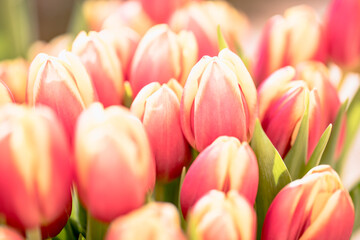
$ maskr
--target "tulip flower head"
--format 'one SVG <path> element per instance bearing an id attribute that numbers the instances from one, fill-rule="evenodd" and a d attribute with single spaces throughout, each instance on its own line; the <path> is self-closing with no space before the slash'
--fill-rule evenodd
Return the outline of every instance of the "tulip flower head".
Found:
<path id="1" fill-rule="evenodd" d="M 255 240 L 256 236 L 256 214 L 251 204 L 243 197 L 234 190 L 230 191 L 226 194 L 220 191 L 212 190 L 196 202 L 195 206 L 190 210 L 188 221 L 188 234 L 196 239 L 203 240 L 232 239 Z"/>
<path id="2" fill-rule="evenodd" d="M 28 229 L 35 228 L 52 223 L 61 215 L 69 202 L 71 203 L 71 187 L 73 176 L 69 144 L 61 124 L 51 109 L 44 106 L 40 106 L 35 109 L 29 107 L 12 104 L 8 104 L 0 108 L 0 150 L 1 154 L 0 163 L 0 212 L 4 214 L 7 224 L 14 226 L 21 229 Z"/>
<path id="3" fill-rule="evenodd" d="M 0 106 L 7 103 L 11 103 L 15 101 L 14 100 L 12 94 L 9 89 L 4 82 L 0 80 Z"/>
<path id="4" fill-rule="evenodd" d="M 3 240 L 24 240 L 24 237 L 18 233 L 18 232 L 11 228 L 6 226 L 0 226 L 0 239 Z"/>
<path id="5" fill-rule="evenodd" d="M 167 83 L 172 78 L 173 78 L 179 81 L 181 85 L 184 85 L 190 71 L 197 61 L 197 44 L 194 36 L 191 32 L 183 31 L 177 34 L 170 30 L 168 26 L 164 24 L 154 26 L 150 29 L 141 40 L 136 50 L 131 67 L 130 82 L 134 95 L 135 96 L 146 85 L 152 82 Z"/>
<path id="6" fill-rule="evenodd" d="M 181 86 L 175 79 L 171 79 L 167 84 L 160 85 L 157 81 L 149 84 L 142 89 L 134 100 L 131 106 L 131 111 L 142 121 L 146 131 L 155 157 L 156 165 L 157 178 L 167 181 L 180 176 L 183 167 L 187 165 L 191 159 L 190 152 L 190 147 L 181 130 L 180 117 L 180 101 L 183 90 Z"/>
<path id="7" fill-rule="evenodd" d="M 266 215 L 262 231 L 261 239 L 275 239 L 279 240 L 286 239 L 327 239 L 331 240 L 346 239 L 350 239 L 354 222 L 354 207 L 351 198 L 349 194 L 342 184 L 340 179 L 336 172 L 329 166 L 325 165 L 320 165 L 310 170 L 303 178 L 290 183 L 281 190 L 275 198 L 270 206 Z"/>
<path id="8" fill-rule="evenodd" d="M 231 137 L 222 136 L 217 139 L 209 146 L 201 152 L 190 167 L 184 179 L 180 193 L 180 201 L 182 211 L 185 217 L 188 211 L 196 202 L 199 199 L 209 191 L 213 189 L 219 190 L 226 193 L 231 190 L 235 190 L 244 196 L 249 202 L 249 204 L 254 204 L 257 192 L 259 177 L 258 166 L 256 156 L 250 147 L 247 142 L 240 143 L 238 139 Z"/>
<path id="9" fill-rule="evenodd" d="M 105 41 L 103 38 L 108 36 L 103 31 L 111 31 L 109 30 L 103 30 L 102 32 L 90 32 L 88 35 L 83 31 L 78 34 L 73 43 L 72 48 L 72 52 L 78 56 L 85 67 L 89 75 L 100 102 L 106 107 L 108 106 L 121 104 L 124 90 L 123 83 L 123 75 L 121 66 L 114 47 L 109 41 Z"/>
<path id="10" fill-rule="evenodd" d="M 76 182 L 80 199 L 91 215 L 97 219 L 103 221 L 108 222 L 119 216 L 139 207 L 144 203 L 147 192 L 154 187 L 155 179 L 155 164 L 146 133 L 140 121 L 126 109 L 119 106 L 114 106 L 104 109 L 100 103 L 95 103 L 82 113 L 77 124 L 75 142 L 75 162 Z"/>
<path id="11" fill-rule="evenodd" d="M 255 119 L 257 116 L 257 95 L 255 86 L 251 77 L 245 66 L 239 57 L 228 49 L 223 49 L 217 57 L 212 57 L 205 56 L 193 67 L 184 87 L 183 95 L 181 100 L 180 113 L 182 128 L 185 136 L 191 145 L 199 151 L 201 151 L 213 142 L 217 137 L 225 135 L 235 137 L 242 141 L 250 141 L 254 129 Z"/>
<path id="12" fill-rule="evenodd" d="M 111 224 L 106 235 L 105 240 L 121 240 L 148 239 L 152 240 L 159 239 L 185 240 L 186 239 L 181 229 L 180 224 L 178 211 L 172 204 L 163 202 L 152 202 L 128 214 L 115 219 Z"/>

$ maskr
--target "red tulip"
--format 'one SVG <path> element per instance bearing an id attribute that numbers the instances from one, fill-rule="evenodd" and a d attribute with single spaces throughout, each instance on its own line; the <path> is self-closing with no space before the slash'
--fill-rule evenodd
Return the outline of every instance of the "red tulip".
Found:
<path id="1" fill-rule="evenodd" d="M 144 203 L 147 192 L 154 187 L 155 179 L 155 164 L 145 131 L 140 121 L 126 109 L 119 106 L 114 106 L 104 109 L 101 104 L 97 103 L 92 105 L 80 115 L 77 125 L 75 141 L 75 154 L 76 162 L 75 166 L 76 174 L 76 181 L 80 199 L 91 215 L 99 220 L 108 222 L 121 215 L 140 207 Z"/>
<path id="2" fill-rule="evenodd" d="M 184 31 L 177 35 L 169 29 L 167 25 L 163 24 L 161 25 L 157 25 L 150 29 L 141 40 L 135 53 L 131 67 L 130 82 L 134 95 L 135 96 L 146 85 L 152 82 L 166 83 L 173 77 L 183 85 L 191 69 L 197 60 L 197 46 L 195 38 L 191 33 Z"/>
<path id="3" fill-rule="evenodd" d="M 305 60 L 325 60 L 325 52 L 326 48 L 324 39 L 324 28 L 321 24 L 316 13 L 311 7 L 305 5 L 301 5 L 290 8 L 285 11 L 284 16 L 277 15 L 269 19 L 263 31 L 257 54 L 257 58 L 254 65 L 253 73 L 255 81 L 258 85 L 277 69 L 289 65 L 293 66 Z"/>
<path id="4" fill-rule="evenodd" d="M 185 85 L 180 107 L 180 113 L 182 128 L 185 136 L 191 145 L 199 151 L 201 151 L 213 142 L 219 136 L 225 135 L 237 137 L 241 141 L 248 141 L 251 139 L 257 113 L 257 95 L 255 86 L 250 75 L 245 66 L 239 57 L 228 49 L 225 49 L 220 52 L 218 57 L 203 57 L 193 68 L 187 80 Z"/>
<path id="5" fill-rule="evenodd" d="M 72 48 L 72 52 L 79 56 L 80 60 L 84 65 L 91 79 L 100 102 L 106 107 L 112 105 L 119 105 L 122 101 L 124 89 L 123 84 L 123 76 L 122 69 L 116 54 L 115 47 L 103 39 L 106 33 L 89 32 L 87 36 L 85 32 L 80 32 L 73 42 Z M 102 31 L 108 31 L 107 29 Z"/>
<path id="6" fill-rule="evenodd" d="M 143 8 L 148 15 L 157 23 L 163 23 L 167 22 L 172 13 L 177 9 L 183 6 L 187 3 L 191 1 L 189 0 L 158 0 L 152 1 L 144 0 L 140 0 L 141 3 Z"/>
<path id="7" fill-rule="evenodd" d="M 7 103 L 10 103 L 14 102 L 14 98 L 13 98 L 12 94 L 7 86 L 4 82 L 0 80 L 0 106 Z"/>
<path id="8" fill-rule="evenodd" d="M 97 97 L 85 68 L 74 54 L 63 51 L 58 58 L 49 56 L 45 54 L 39 54 L 33 61 L 30 66 L 27 87 L 27 101 L 29 105 L 43 104 L 48 106 L 54 110 L 63 124 L 69 137 L 72 138 L 74 132 L 74 128 L 77 118 L 83 109 L 90 105 Z"/>
<path id="9" fill-rule="evenodd" d="M 66 136 L 62 127 L 55 115 L 49 108 L 42 106 L 37 107 L 35 110 L 29 107 L 10 104 L 0 108 L 0 128 L 2 132 L 0 140 L 0 150 L 1 154 L 0 165 L 0 211 L 5 215 L 7 223 L 16 227 L 23 229 L 31 229 L 50 224 L 58 218 L 71 200 L 71 187 L 73 176 L 70 151 Z"/>
<path id="10" fill-rule="evenodd" d="M 321 106 L 317 88 L 310 91 L 305 81 L 301 80 L 294 80 L 295 72 L 294 68 L 290 67 L 286 67 L 277 71 L 264 81 L 258 89 L 259 103 L 259 114 L 262 126 L 267 135 L 282 157 L 286 155 L 296 139 L 297 135 L 305 109 L 306 95 L 309 95 L 309 137 L 307 159 L 310 157 L 323 132 L 322 125 Z"/>
<path id="11" fill-rule="evenodd" d="M 350 69 L 360 66 L 360 29 L 358 25 L 360 21 L 360 2 L 357 0 L 332 0 L 329 5 L 326 22 L 327 28 L 327 40 L 329 55 L 332 60 L 343 67 Z"/>
<path id="12" fill-rule="evenodd" d="M 190 147 L 185 138 L 181 129 L 179 107 L 180 109 L 180 101 L 183 89 L 179 83 L 176 80 L 172 79 L 166 84 L 160 85 L 158 82 L 150 83 L 142 89 L 134 100 L 131 106 L 131 111 L 142 121 L 148 136 L 154 155 L 156 163 L 156 174 L 158 179 L 168 181 L 180 176 L 183 167 L 187 165 L 191 159 L 190 152 Z"/>
<path id="13" fill-rule="evenodd" d="M 275 239 L 279 240 L 286 239 L 290 240 L 294 239 L 325 239 L 329 240 L 350 239 L 354 222 L 354 207 L 349 194 L 343 186 L 339 177 L 335 171 L 330 166 L 324 165 L 320 165 L 309 171 L 303 178 L 290 183 L 281 190 L 275 198 L 270 206 L 266 215 L 262 231 L 262 239 Z"/>
<path id="14" fill-rule="evenodd" d="M 172 204 L 168 203 L 153 202 L 148 204 L 143 207 L 133 211 L 126 215 L 120 217 L 116 219 L 111 223 L 105 238 L 107 240 L 140 240 L 144 239 L 153 240 L 161 239 L 184 240 L 186 239 L 181 229 L 178 212 L 176 208 Z"/>
<path id="15" fill-rule="evenodd" d="M 255 240 L 256 236 L 256 214 L 253 208 L 246 199 L 233 190 L 225 194 L 222 192 L 216 190 L 212 190 L 196 202 L 195 206 L 191 209 L 188 220 L 188 234 L 194 238 L 192 239 L 205 240 L 230 239 Z"/>
<path id="16" fill-rule="evenodd" d="M 259 177 L 257 160 L 254 153 L 247 142 L 240 143 L 238 139 L 231 137 L 222 136 L 217 139 L 209 146 L 201 152 L 190 167 L 184 179 L 180 194 L 180 200 L 182 212 L 186 216 L 188 209 L 194 205 L 198 199 L 199 199 L 210 190 L 214 189 L 222 191 L 226 193 L 231 190 L 236 190 L 246 198 L 250 204 L 254 204 L 257 192 Z"/>
<path id="17" fill-rule="evenodd" d="M 15 230 L 7 226 L 0 226 L 0 239 L 3 240 L 25 240 L 25 238 Z"/>

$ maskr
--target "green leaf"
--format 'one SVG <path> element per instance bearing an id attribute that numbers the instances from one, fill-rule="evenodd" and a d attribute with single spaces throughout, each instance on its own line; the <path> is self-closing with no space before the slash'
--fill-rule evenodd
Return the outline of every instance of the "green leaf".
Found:
<path id="1" fill-rule="evenodd" d="M 309 123 L 309 92 L 305 90 L 305 108 L 304 112 L 296 139 L 293 145 L 286 156 L 284 160 L 292 178 L 292 179 L 296 179 L 300 178 L 306 163 L 308 148 Z"/>
<path id="2" fill-rule="evenodd" d="M 78 238 L 76 238 L 74 233 L 73 232 L 73 231 L 70 221 L 68 221 L 64 228 L 61 231 L 54 239 L 65 240 L 75 240 Z"/>
<path id="3" fill-rule="evenodd" d="M 360 229 L 360 182 L 350 191 L 350 195 L 354 204 L 355 212 L 355 220 L 354 224 L 353 231 L 354 232 Z"/>
<path id="4" fill-rule="evenodd" d="M 69 221 L 73 229 L 73 231 L 77 233 L 78 234 L 83 233 L 81 234 L 85 234 L 86 230 L 87 219 L 87 215 L 86 211 L 80 202 L 78 198 L 78 196 L 76 190 L 74 189 L 72 193 L 72 210 Z"/>
<path id="5" fill-rule="evenodd" d="M 88 31 L 89 27 L 88 27 L 84 16 L 83 9 L 83 4 L 84 0 L 75 0 L 74 3 L 73 9 L 72 11 L 70 20 L 68 30 L 69 33 L 75 36 L 81 31 Z"/>
<path id="6" fill-rule="evenodd" d="M 80 233 L 78 240 L 86 240 L 85 237 L 81 234 Z"/>
<path id="7" fill-rule="evenodd" d="M 320 164 L 327 164 L 331 166 L 336 170 L 335 165 L 335 151 L 337 147 L 339 135 L 340 135 L 341 126 L 344 118 L 347 105 L 347 101 L 345 101 L 341 106 L 339 110 L 333 125 L 332 133 L 331 133 L 329 141 L 326 147 L 320 162 Z"/>
<path id="8" fill-rule="evenodd" d="M 330 124 L 323 133 L 312 154 L 309 160 L 302 173 L 302 176 L 304 176 L 309 170 L 318 165 L 319 165 L 321 158 L 326 147 L 331 134 L 332 126 L 332 124 Z"/>
<path id="9" fill-rule="evenodd" d="M 264 132 L 258 119 L 256 121 L 255 128 L 252 140 L 250 144 L 257 158 L 259 169 L 259 182 L 257 195 L 256 200 L 256 207 L 258 226 L 258 238 L 262 237 L 261 236 L 261 232 L 266 213 L 271 203 L 279 191 L 286 185 L 291 181 L 291 177 L 280 155 Z"/>
<path id="10" fill-rule="evenodd" d="M 217 33 L 218 41 L 219 51 L 224 50 L 222 49 L 228 48 L 228 45 L 221 31 L 220 25 L 218 25 L 217 29 Z"/>

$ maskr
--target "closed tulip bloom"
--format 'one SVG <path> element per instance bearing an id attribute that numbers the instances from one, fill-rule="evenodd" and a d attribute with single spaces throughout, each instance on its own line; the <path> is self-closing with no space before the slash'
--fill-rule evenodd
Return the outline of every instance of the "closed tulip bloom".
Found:
<path id="1" fill-rule="evenodd" d="M 28 107 L 13 104 L 9 104 L 0 108 L 0 150 L 1 154 L 0 165 L 0 212 L 5 216 L 7 224 L 23 229 L 30 229 L 48 225 L 60 217 L 64 210 L 71 200 L 71 187 L 73 176 L 72 165 L 70 160 L 71 156 L 68 142 L 62 126 L 51 109 L 44 106 L 40 106 L 35 109 Z"/>
<path id="2" fill-rule="evenodd" d="M 257 52 L 257 56 L 254 65 L 253 74 L 255 81 L 258 85 L 277 69 L 289 65 L 293 66 L 303 61 L 310 60 L 320 60 L 324 61 L 326 56 L 326 47 L 324 39 L 324 28 L 321 24 L 315 11 L 310 7 L 305 5 L 301 5 L 290 8 L 285 11 L 284 16 L 277 15 L 269 19 L 264 28 Z"/>
<path id="3" fill-rule="evenodd" d="M 10 227 L 6 226 L 0 226 L 0 240 L 25 240 L 25 238 L 19 233 L 15 230 Z"/>
<path id="4" fill-rule="evenodd" d="M 109 222 L 115 218 L 139 207 L 144 203 L 147 192 L 153 188 L 155 181 L 155 164 L 146 133 L 140 121 L 126 109 L 119 106 L 114 106 L 104 109 L 100 103 L 95 103 L 82 113 L 77 123 L 75 143 L 75 159 L 76 181 L 80 199 L 86 208 L 92 216 L 102 221 Z"/>
<path id="5" fill-rule="evenodd" d="M 190 152 L 190 147 L 181 130 L 180 117 L 180 101 L 183 89 L 179 83 L 176 80 L 172 79 L 166 84 L 160 85 L 158 82 L 150 83 L 142 89 L 134 100 L 131 106 L 131 111 L 142 121 L 148 136 L 154 155 L 156 163 L 156 173 L 157 179 L 168 181 L 180 176 L 183 167 L 187 165 L 191 159 Z"/>
<path id="6" fill-rule="evenodd" d="M 105 107 L 120 104 L 122 101 L 124 89 L 123 84 L 123 75 L 121 66 L 114 47 L 113 45 L 103 39 L 104 34 L 96 32 L 89 32 L 88 35 L 83 31 L 78 34 L 73 43 L 72 48 L 72 52 L 78 56 L 85 67 L 90 77 L 99 100 Z M 107 29 L 102 31 L 108 31 Z"/>
<path id="7" fill-rule="evenodd" d="M 325 165 L 320 165 L 310 170 L 303 178 L 290 183 L 281 190 L 275 198 L 270 206 L 266 215 L 262 231 L 261 239 L 275 239 L 280 240 L 285 239 L 289 240 L 296 239 L 326 239 L 331 240 L 350 239 L 354 222 L 354 207 L 351 198 L 349 194 L 342 184 L 340 179 L 336 172 L 329 166 Z"/>
<path id="8" fill-rule="evenodd" d="M 265 132 L 282 157 L 285 157 L 287 153 L 295 141 L 306 106 L 306 95 L 309 95 L 309 131 L 307 161 L 309 158 L 322 134 L 321 123 L 322 125 L 321 106 L 317 89 L 310 90 L 304 80 L 294 80 L 295 74 L 295 69 L 291 67 L 285 67 L 275 72 L 267 79 L 263 83 L 258 89 L 259 103 L 259 116 L 263 128 Z"/>
<path id="9" fill-rule="evenodd" d="M 156 0 L 154 1 L 140 0 L 141 3 L 143 8 L 148 15 L 157 23 L 163 23 L 167 22 L 172 13 L 177 9 L 181 7 L 187 3 L 191 1 L 189 0 Z"/>
<path id="10" fill-rule="evenodd" d="M 181 100 L 180 113 L 182 128 L 185 136 L 191 145 L 199 151 L 201 151 L 213 142 L 218 137 L 224 135 L 237 137 L 241 141 L 250 141 L 253 131 L 257 114 L 257 95 L 255 86 L 250 75 L 245 66 L 239 57 L 228 49 L 225 49 L 220 52 L 218 57 L 204 57 L 193 67 L 184 87 L 183 95 Z"/>
<path id="11" fill-rule="evenodd" d="M 327 42 L 328 46 L 329 56 L 335 63 L 343 67 L 351 70 L 356 67 L 360 67 L 360 29 L 358 25 L 360 21 L 360 1 L 356 0 L 348 0 L 344 1 L 340 0 L 332 0 L 329 5 L 327 14 L 326 25 Z"/>
<path id="12" fill-rule="evenodd" d="M 54 57 L 44 54 L 40 54 L 31 62 L 27 87 L 27 101 L 29 105 L 43 104 L 48 106 L 54 110 L 63 124 L 68 135 L 72 139 L 77 118 L 83 109 L 89 106 L 92 102 L 97 100 L 97 97 L 92 86 L 91 81 L 84 67 L 76 56 L 69 52 L 64 51 L 58 57 Z"/>
<path id="13" fill-rule="evenodd" d="M 222 136 L 217 139 L 209 146 L 201 152 L 190 167 L 184 179 L 180 193 L 180 201 L 182 211 L 185 217 L 188 211 L 196 202 L 199 199 L 210 190 L 214 189 L 222 191 L 226 193 L 231 190 L 236 190 L 246 198 L 250 204 L 254 204 L 257 192 L 259 177 L 257 160 L 254 153 L 247 142 L 240 143 L 239 140 L 233 137 Z"/>
<path id="14" fill-rule="evenodd" d="M 186 239 L 181 229 L 178 211 L 175 206 L 169 203 L 161 202 L 153 202 L 116 219 L 111 223 L 105 238 L 105 240 L 140 240 L 144 239 L 153 240 L 164 240 L 168 239 L 177 240 L 184 240 Z"/>
<path id="15" fill-rule="evenodd" d="M 199 59 L 205 55 L 214 56 L 218 54 L 219 50 L 217 32 L 217 27 L 220 26 L 223 34 L 231 50 L 236 52 L 241 47 L 243 38 L 246 36 L 249 26 L 249 21 L 246 15 L 240 12 L 225 1 L 202 1 L 198 2 L 194 1 L 176 11 L 170 19 L 169 24 L 174 31 L 178 32 L 182 30 L 186 30 L 191 32 L 195 35 L 199 48 Z"/>
<path id="16" fill-rule="evenodd" d="M 28 71 L 29 65 L 27 61 L 21 58 L 17 58 L 19 59 L 0 61 L 0 80 L 2 80 L 10 90 L 16 103 L 24 103 L 26 95 L 26 86 L 28 75 Z"/>
<path id="17" fill-rule="evenodd" d="M 135 53 L 131 67 L 130 82 L 134 95 L 135 96 L 146 85 L 152 82 L 167 83 L 169 79 L 173 78 L 180 82 L 181 85 L 184 85 L 190 71 L 197 61 L 197 44 L 195 38 L 192 33 L 184 31 L 178 34 L 171 31 L 167 25 L 162 24 L 154 26 L 150 29 L 141 40 Z"/>
<path id="18" fill-rule="evenodd" d="M 243 197 L 234 190 L 230 191 L 226 194 L 220 191 L 212 190 L 196 202 L 195 206 L 190 210 L 188 221 L 188 234 L 191 239 L 206 240 L 231 239 L 254 240 L 256 237 L 256 214 L 251 204 Z"/>
<path id="19" fill-rule="evenodd" d="M 5 83 L 0 80 L 0 106 L 7 103 L 11 103 L 15 101 L 14 100 L 12 94 L 9 89 L 6 85 Z"/>

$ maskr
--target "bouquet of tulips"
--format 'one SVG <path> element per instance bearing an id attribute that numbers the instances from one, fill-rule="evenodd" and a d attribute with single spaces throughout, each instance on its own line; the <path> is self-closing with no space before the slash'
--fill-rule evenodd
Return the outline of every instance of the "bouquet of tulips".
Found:
<path id="1" fill-rule="evenodd" d="M 317 239 L 355 239 L 360 226 L 360 181 L 346 187 L 341 180 L 349 173 L 343 171 L 354 144 L 360 124 L 360 0 L 331 0 L 325 15 L 321 16 L 309 6 L 295 6 L 269 19 L 264 27 L 255 53 L 249 53 L 246 39 L 250 26 L 248 18 L 225 1 L 153 0 L 124 1 L 85 1 L 77 14 L 83 16 L 88 30 L 77 32 L 76 36 L 61 35 L 49 42 L 35 42 L 28 51 L 28 59 L 2 60 L 0 67 L 0 239 L 13 240 L 28 239 L 85 240 L 188 239 L 192 240 Z"/>

